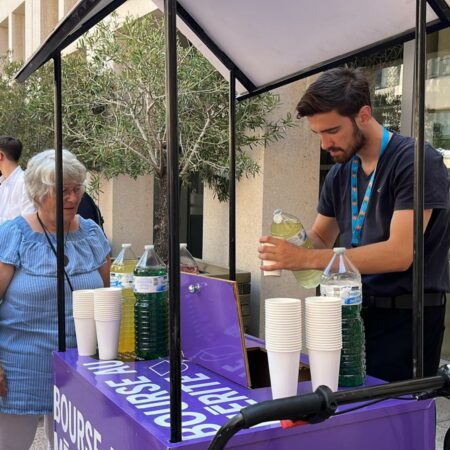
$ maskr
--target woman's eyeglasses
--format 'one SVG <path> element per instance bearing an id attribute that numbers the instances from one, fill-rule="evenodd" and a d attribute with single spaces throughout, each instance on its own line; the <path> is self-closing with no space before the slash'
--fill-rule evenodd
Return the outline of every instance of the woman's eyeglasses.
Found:
<path id="1" fill-rule="evenodd" d="M 63 188 L 63 197 L 67 197 L 72 193 L 76 195 L 76 196 L 80 196 L 84 194 L 85 190 L 85 186 L 81 184 L 80 185 L 76 185 L 71 187 L 65 186 Z"/>

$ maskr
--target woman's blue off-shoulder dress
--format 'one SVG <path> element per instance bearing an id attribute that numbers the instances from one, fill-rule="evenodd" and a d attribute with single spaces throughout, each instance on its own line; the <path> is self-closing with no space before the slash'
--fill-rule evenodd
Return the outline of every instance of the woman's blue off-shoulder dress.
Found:
<path id="1" fill-rule="evenodd" d="M 15 266 L 15 272 L 0 304 L 0 363 L 4 368 L 8 389 L 7 395 L 0 398 L 0 413 L 19 414 L 46 414 L 52 412 L 52 352 L 58 349 L 56 258 L 43 233 L 34 232 L 24 218 L 18 217 L 0 226 L 0 262 Z M 104 286 L 98 270 L 109 253 L 110 247 L 101 229 L 92 221 L 79 217 L 79 229 L 68 234 L 65 244 L 65 253 L 70 260 L 66 269 L 74 290 L 98 288 Z M 68 284 L 65 280 L 66 316 L 66 347 L 76 347 L 75 329 L 72 314 L 72 295 Z M 50 233 L 50 237 L 56 248 L 56 236 Z"/>

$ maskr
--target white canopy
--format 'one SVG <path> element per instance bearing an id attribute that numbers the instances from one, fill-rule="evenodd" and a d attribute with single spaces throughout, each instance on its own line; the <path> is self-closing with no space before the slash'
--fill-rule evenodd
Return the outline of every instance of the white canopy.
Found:
<path id="1" fill-rule="evenodd" d="M 358 54 L 365 53 L 378 48 L 414 38 L 416 7 L 416 0 L 178 0 L 178 28 L 227 79 L 232 68 L 236 73 L 238 93 L 244 96 L 262 92 L 338 64 Z M 126 0 L 79 0 L 19 72 L 16 78 L 21 82 L 52 57 L 55 52 L 61 51 L 68 45 L 124 2 Z M 427 11 L 427 27 L 429 31 L 450 26 L 450 0 L 428 0 Z M 152 0 L 162 10 L 164 0 Z"/>
<path id="2" fill-rule="evenodd" d="M 248 0 L 179 0 L 177 26 L 186 36 L 223 75 L 228 78 L 229 69 L 234 66 L 238 69 L 237 78 L 239 82 L 237 89 L 240 94 L 254 93 L 288 82 L 305 74 L 316 72 L 334 63 L 378 47 L 412 39 L 415 27 L 416 0 Z M 449 26 L 449 0 L 439 2 L 428 2 L 434 6 L 427 5 L 427 26 Z M 163 9 L 164 0 L 152 0 L 159 8 Z M 220 60 L 216 51 L 222 52 L 226 57 Z M 201 39 L 206 35 L 214 46 Z"/>

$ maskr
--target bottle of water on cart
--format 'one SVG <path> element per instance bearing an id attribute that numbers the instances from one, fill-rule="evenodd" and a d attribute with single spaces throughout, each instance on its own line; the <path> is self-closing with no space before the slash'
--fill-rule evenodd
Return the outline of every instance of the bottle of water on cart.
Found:
<path id="1" fill-rule="evenodd" d="M 342 334 L 343 346 L 341 354 L 339 378 L 339 386 L 346 387 L 352 387 L 361 385 L 364 383 L 366 371 L 365 356 L 365 348 L 364 325 L 361 317 L 362 299 L 362 287 L 360 274 L 356 268 L 345 255 L 345 248 L 334 248 L 334 255 L 323 273 L 320 288 L 321 295 L 325 296 L 340 297 L 342 300 Z"/>
<path id="2" fill-rule="evenodd" d="M 135 331 L 136 355 L 140 358 L 147 360 L 168 356 L 168 279 L 166 266 L 155 251 L 153 245 L 145 245 L 144 252 L 134 270 L 134 293 L 136 298 L 135 311 Z"/>

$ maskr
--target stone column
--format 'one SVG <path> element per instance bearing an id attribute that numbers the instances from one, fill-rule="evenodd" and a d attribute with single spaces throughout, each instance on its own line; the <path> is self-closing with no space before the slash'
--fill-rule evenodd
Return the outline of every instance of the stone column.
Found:
<path id="1" fill-rule="evenodd" d="M 101 184 L 101 192 L 99 198 L 99 206 L 104 218 L 104 230 L 112 246 L 112 256 L 116 256 L 120 250 L 122 243 L 131 243 L 137 255 L 141 255 L 145 244 L 151 243 L 153 238 L 153 177 L 149 175 L 140 177 L 134 180 L 127 176 L 122 175 L 108 181 L 104 179 Z"/>

